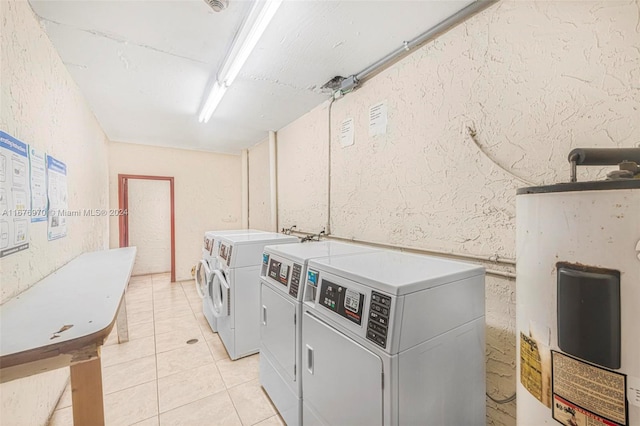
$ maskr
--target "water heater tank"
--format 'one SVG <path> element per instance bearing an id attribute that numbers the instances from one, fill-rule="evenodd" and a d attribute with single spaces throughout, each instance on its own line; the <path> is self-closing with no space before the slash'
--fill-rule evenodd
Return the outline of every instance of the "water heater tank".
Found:
<path id="1" fill-rule="evenodd" d="M 517 196 L 517 282 L 516 286 L 517 348 L 517 424 L 534 426 L 563 424 L 569 426 L 631 425 L 640 426 L 640 178 L 597 182 L 579 182 L 520 189 Z"/>

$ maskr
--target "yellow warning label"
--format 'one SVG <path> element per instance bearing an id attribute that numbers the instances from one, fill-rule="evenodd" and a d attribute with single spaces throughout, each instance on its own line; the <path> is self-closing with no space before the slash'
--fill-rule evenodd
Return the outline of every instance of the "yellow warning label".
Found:
<path id="1" fill-rule="evenodd" d="M 558 396 L 578 407 L 621 425 L 627 425 L 626 404 L 626 384 L 625 375 L 594 366 L 559 352 L 552 351 L 553 377 L 552 376 L 554 400 Z"/>
<path id="2" fill-rule="evenodd" d="M 520 376 L 522 385 L 536 398 L 542 402 L 543 398 L 542 364 L 537 342 L 533 339 L 521 332 L 520 341 Z"/>

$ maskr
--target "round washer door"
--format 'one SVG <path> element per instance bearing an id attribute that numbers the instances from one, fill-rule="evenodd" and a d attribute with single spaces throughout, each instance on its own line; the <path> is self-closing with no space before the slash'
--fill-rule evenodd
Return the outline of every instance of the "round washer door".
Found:
<path id="1" fill-rule="evenodd" d="M 213 281 L 210 288 L 213 304 L 214 315 L 218 318 L 228 316 L 230 315 L 230 287 L 224 274 L 221 270 L 217 269 L 213 271 Z"/>
<path id="2" fill-rule="evenodd" d="M 197 292 L 200 297 L 204 299 L 205 298 L 207 282 L 211 279 L 211 271 L 208 262 L 203 259 L 199 261 L 197 266 L 195 278 L 195 284 Z"/>

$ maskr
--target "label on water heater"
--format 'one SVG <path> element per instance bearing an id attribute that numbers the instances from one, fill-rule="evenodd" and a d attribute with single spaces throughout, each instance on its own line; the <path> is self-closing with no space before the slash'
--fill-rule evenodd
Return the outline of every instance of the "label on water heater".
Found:
<path id="1" fill-rule="evenodd" d="M 585 362 L 558 351 L 552 351 L 552 389 L 553 397 L 552 408 L 553 418 L 565 426 L 582 425 L 588 425 L 627 426 L 628 422 L 626 375 L 591 364 Z"/>

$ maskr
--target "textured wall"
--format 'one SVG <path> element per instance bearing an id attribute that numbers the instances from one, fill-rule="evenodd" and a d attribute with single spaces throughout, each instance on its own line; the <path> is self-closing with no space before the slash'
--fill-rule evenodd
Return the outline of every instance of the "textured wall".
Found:
<path id="1" fill-rule="evenodd" d="M 332 106 L 331 231 L 337 236 L 478 255 L 515 257 L 515 189 L 529 185 L 514 175 L 536 184 L 568 180 L 567 153 L 574 147 L 633 147 L 640 141 L 640 2 L 591 2 L 502 1 L 405 58 Z M 302 230 L 315 232 L 326 224 L 327 108 L 324 104 L 278 132 L 279 215 L 281 227 L 296 224 Z M 515 391 L 515 282 L 488 276 L 487 281 L 487 389 L 493 396 L 506 397 Z M 386 100 L 389 120 L 386 135 L 368 136 L 368 107 Z M 515 424 L 515 403 L 499 406 L 489 401 L 488 424 Z M 355 119 L 355 145 L 341 149 L 338 137 L 339 124 L 348 117 Z M 602 176 L 603 169 L 581 170 L 580 179 Z M 480 151 L 466 130 L 471 127 L 487 156 Z M 510 171 L 505 172 L 488 157 Z"/>
<path id="2" fill-rule="evenodd" d="M 129 245 L 137 247 L 135 264 L 131 275 L 140 275 L 167 272 L 171 271 L 171 244 L 170 221 L 171 216 L 170 201 L 170 182 L 166 180 L 153 180 L 132 179 L 128 180 L 128 193 Z"/>
<path id="3" fill-rule="evenodd" d="M 308 232 L 317 233 L 326 225 L 327 217 L 327 166 L 328 162 L 327 151 L 328 128 L 327 115 L 328 111 L 327 104 L 323 104 L 284 128 L 277 132 L 277 179 L 279 228 L 296 225 L 298 230 L 304 230 Z"/>
<path id="4" fill-rule="evenodd" d="M 265 230 L 271 230 L 271 218 L 270 182 L 269 159 L 269 140 L 267 139 L 249 149 L 249 228 Z"/>
<path id="5" fill-rule="evenodd" d="M 25 142 L 45 151 L 66 163 L 68 168 L 68 209 L 106 209 L 108 205 L 107 144 L 106 137 L 47 37 L 40 27 L 27 2 L 10 0 L 0 2 L 1 65 L 0 114 L 0 128 Z M 54 241 L 47 241 L 47 222 L 33 223 L 30 229 L 30 249 L 0 260 L 0 302 L 5 302 L 84 252 L 108 248 L 108 220 L 102 217 L 69 217 L 67 237 Z M 68 376 L 67 368 L 0 385 L 0 423 L 10 425 L 30 425 L 45 424 L 58 399 Z"/>
<path id="6" fill-rule="evenodd" d="M 208 230 L 241 228 L 241 170 L 240 157 L 235 155 L 220 154 L 110 142 L 109 147 L 109 180 L 110 206 L 114 209 L 118 207 L 118 174 L 165 176 L 174 177 L 175 206 L 176 280 L 191 279 L 191 269 L 202 256 L 201 250 L 204 232 Z M 117 217 L 112 217 L 110 223 L 110 247 L 119 247 L 118 222 Z"/>

